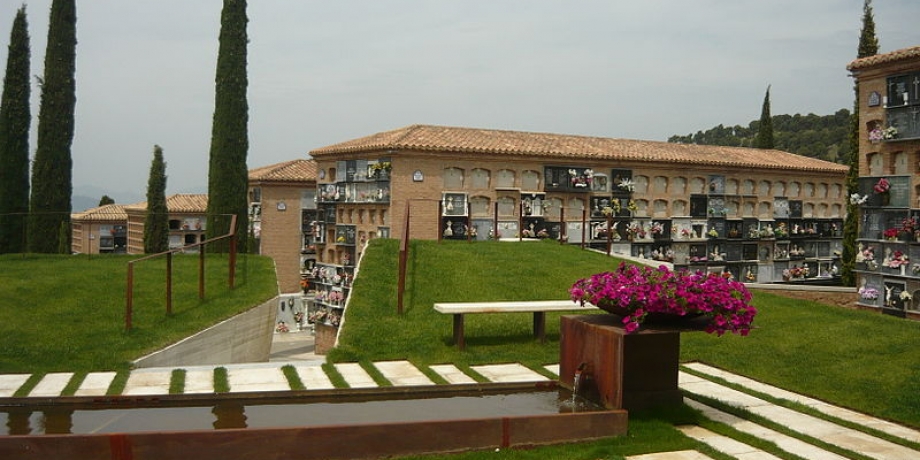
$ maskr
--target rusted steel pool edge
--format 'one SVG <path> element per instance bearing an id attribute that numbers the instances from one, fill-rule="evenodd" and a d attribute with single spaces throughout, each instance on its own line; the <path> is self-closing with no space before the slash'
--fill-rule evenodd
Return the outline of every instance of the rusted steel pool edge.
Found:
<path id="1" fill-rule="evenodd" d="M 0 436 L 0 459 L 42 459 L 49 458 L 130 460 L 165 459 L 248 459 L 252 458 L 295 459 L 369 459 L 398 456 L 518 447 L 586 441 L 623 435 L 627 433 L 628 414 L 624 409 L 544 415 L 497 417 L 472 419 L 292 427 L 96 434 Z M 481 384 L 318 391 L 273 392 L 189 395 L 165 395 L 154 397 L 118 396 L 98 398 L 77 397 L 59 398 L 6 398 L 1 405 L 14 405 L 24 399 L 31 405 L 118 407 L 157 407 L 161 405 L 190 404 L 203 401 L 230 400 L 260 401 L 280 398 L 327 399 L 385 397 L 415 397 L 426 394 L 468 394 L 555 387 L 555 382 L 536 384 Z"/>

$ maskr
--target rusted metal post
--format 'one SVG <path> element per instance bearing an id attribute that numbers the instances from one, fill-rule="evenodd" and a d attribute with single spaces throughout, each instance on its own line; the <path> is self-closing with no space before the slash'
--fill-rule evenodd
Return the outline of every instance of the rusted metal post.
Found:
<path id="1" fill-rule="evenodd" d="M 403 233 L 400 244 L 398 259 L 398 274 L 397 297 L 397 314 L 403 315 L 404 296 L 406 279 L 409 230 L 410 201 L 407 199 L 406 204 L 404 224 L 403 229 Z"/>
<path id="2" fill-rule="evenodd" d="M 443 219 L 443 201 L 438 200 L 438 207 L 437 220 L 438 218 L 437 242 L 441 244 L 442 236 L 446 230 L 441 228 Z M 406 213 L 408 216 L 409 210 L 409 202 L 407 199 L 407 206 Z"/>
<path id="3" fill-rule="evenodd" d="M 500 237 L 498 225 L 498 203 L 496 202 L 494 207 L 493 222 L 493 236 L 495 240 L 499 240 Z"/>
<path id="4" fill-rule="evenodd" d="M 172 258 L 173 252 L 167 252 L 166 255 L 166 311 L 167 315 L 172 315 L 172 273 L 173 271 Z"/>

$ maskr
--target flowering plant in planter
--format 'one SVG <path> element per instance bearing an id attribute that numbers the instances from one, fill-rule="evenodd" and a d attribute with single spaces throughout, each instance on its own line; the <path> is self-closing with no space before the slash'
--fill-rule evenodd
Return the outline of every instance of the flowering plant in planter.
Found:
<path id="1" fill-rule="evenodd" d="M 693 272 L 688 270 L 671 270 L 663 266 L 658 268 L 642 267 L 621 263 L 615 271 L 601 273 L 576 281 L 569 291 L 572 299 L 582 304 L 588 303 L 610 312 L 621 315 L 626 333 L 634 333 L 650 315 L 665 315 L 675 317 L 690 317 L 702 315 L 708 317 L 706 332 L 721 335 L 728 331 L 744 336 L 748 334 L 757 311 L 750 303 L 751 295 L 743 283 L 723 277 L 716 273 Z"/>

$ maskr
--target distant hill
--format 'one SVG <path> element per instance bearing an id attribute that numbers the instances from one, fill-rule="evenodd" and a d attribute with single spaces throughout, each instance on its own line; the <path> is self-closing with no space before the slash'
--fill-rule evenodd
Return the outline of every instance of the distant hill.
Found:
<path id="1" fill-rule="evenodd" d="M 849 156 L 848 127 L 850 112 L 846 109 L 841 109 L 834 114 L 821 116 L 813 114 L 803 115 L 776 115 L 772 117 L 774 137 L 774 144 L 776 149 L 842 164 L 846 163 Z M 686 135 L 674 135 L 669 138 L 667 142 L 690 144 L 732 146 L 751 146 L 759 128 L 760 119 L 749 122 L 746 127 L 738 125 L 732 126 L 719 125 L 708 130 Z"/>
<path id="2" fill-rule="evenodd" d="M 136 192 L 116 191 L 104 189 L 93 185 L 82 185 L 74 187 L 71 200 L 72 212 L 81 212 L 91 208 L 97 207 L 103 195 L 107 195 L 114 199 L 117 204 L 134 204 L 145 200 L 145 195 Z"/>

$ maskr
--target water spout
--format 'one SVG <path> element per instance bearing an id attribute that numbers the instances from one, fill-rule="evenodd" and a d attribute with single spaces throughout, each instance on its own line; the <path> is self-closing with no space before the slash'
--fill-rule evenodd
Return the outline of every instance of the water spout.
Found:
<path id="1" fill-rule="evenodd" d="M 586 363 L 581 363 L 574 373 L 573 390 L 573 399 L 577 395 L 585 364 Z"/>
<path id="2" fill-rule="evenodd" d="M 578 397 L 579 388 L 583 378 L 589 373 L 590 367 L 587 362 L 582 362 L 577 368 L 574 374 L 574 377 L 572 393 L 572 405 L 574 410 L 577 395 Z"/>

